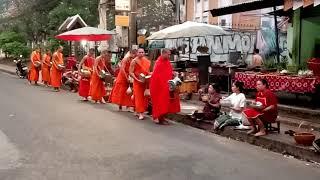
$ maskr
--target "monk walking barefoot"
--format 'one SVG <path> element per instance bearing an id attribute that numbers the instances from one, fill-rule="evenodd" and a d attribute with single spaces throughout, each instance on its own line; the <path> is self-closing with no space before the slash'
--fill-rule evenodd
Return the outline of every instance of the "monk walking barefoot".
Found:
<path id="1" fill-rule="evenodd" d="M 148 90 L 148 82 L 143 78 L 141 78 L 141 75 L 146 76 L 150 75 L 150 62 L 145 56 L 145 54 L 144 49 L 138 49 L 138 53 L 136 58 L 131 62 L 129 72 L 130 72 L 130 76 L 134 79 L 133 86 L 133 97 L 135 105 L 135 110 L 138 114 L 138 118 L 141 120 L 145 119 L 144 118 L 144 113 L 146 112 L 148 104 L 148 95 L 149 97 Z"/>
<path id="2" fill-rule="evenodd" d="M 63 56 L 62 51 L 63 53 L 63 47 L 61 46 L 59 46 L 57 50 L 53 55 L 52 62 L 53 64 L 51 68 L 50 75 L 51 81 L 51 85 L 54 89 L 54 91 L 58 92 L 60 90 L 61 84 L 63 65 L 64 65 Z"/>
<path id="3" fill-rule="evenodd" d="M 93 73 L 91 77 L 91 80 L 90 89 L 89 93 L 93 101 L 97 103 L 101 103 L 105 104 L 106 103 L 104 99 L 104 98 L 106 95 L 105 83 L 105 79 L 100 75 L 103 71 L 109 73 L 107 74 L 112 74 L 113 72 L 111 68 L 112 67 L 107 64 L 110 62 L 111 56 L 107 49 L 108 48 L 105 48 L 101 49 L 101 54 L 100 56 L 96 58 L 93 68 Z"/>
<path id="4" fill-rule="evenodd" d="M 42 80 L 45 86 L 48 86 L 50 83 L 50 74 L 51 62 L 52 64 L 51 59 L 51 52 L 50 50 L 46 50 L 48 51 L 44 54 L 42 62 L 42 71 L 41 69 L 42 75 Z"/>
<path id="5" fill-rule="evenodd" d="M 150 89 L 152 105 L 152 115 L 155 123 L 160 124 L 170 124 L 165 120 L 165 116 L 169 113 L 176 113 L 180 112 L 180 100 L 178 91 L 172 92 L 169 91 L 169 86 L 168 81 L 173 79 L 174 75 L 172 67 L 170 63 L 170 56 L 171 52 L 167 49 L 163 49 L 162 54 L 157 60 L 154 67 L 154 70 L 151 77 L 150 84 Z"/>
<path id="6" fill-rule="evenodd" d="M 79 73 L 81 77 L 79 84 L 79 96 L 83 97 L 84 102 L 85 101 L 88 101 L 90 86 L 90 82 L 91 76 L 93 72 L 94 58 L 94 51 L 96 51 L 92 48 L 91 48 L 86 56 L 84 56 L 79 65 Z M 84 75 L 84 72 L 89 73 L 88 75 Z"/>
<path id="7" fill-rule="evenodd" d="M 35 85 L 37 85 L 39 78 L 39 72 L 41 64 L 41 61 L 40 48 L 36 48 L 32 53 L 30 58 L 31 62 L 30 64 L 29 71 L 28 79 L 30 84 L 32 84 L 33 81 Z"/>
<path id="8" fill-rule="evenodd" d="M 129 78 L 129 71 L 130 65 L 132 61 L 136 56 L 137 52 L 137 50 L 133 50 L 129 52 L 128 53 L 121 62 L 120 71 L 116 79 L 115 84 L 113 88 L 110 100 L 111 103 L 119 105 L 119 109 L 120 111 L 122 110 L 122 106 L 126 106 L 127 108 L 132 107 L 134 107 L 134 103 L 132 99 L 131 100 L 132 93 L 129 92 L 128 89 L 130 85 Z"/>

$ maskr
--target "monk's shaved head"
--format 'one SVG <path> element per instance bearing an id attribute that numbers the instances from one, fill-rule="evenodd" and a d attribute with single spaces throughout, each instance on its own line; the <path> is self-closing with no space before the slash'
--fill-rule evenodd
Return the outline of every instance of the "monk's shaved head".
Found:
<path id="1" fill-rule="evenodd" d="M 141 57 L 145 56 L 145 52 L 143 48 L 139 48 L 137 52 L 139 54 L 136 56 Z"/>
<path id="2" fill-rule="evenodd" d="M 163 59 L 168 60 L 170 60 L 171 51 L 170 50 L 165 48 L 165 49 L 162 50 L 162 55 Z"/>
<path id="3" fill-rule="evenodd" d="M 62 52 L 63 50 L 63 46 L 60 45 L 57 49 L 57 51 Z"/>
<path id="4" fill-rule="evenodd" d="M 162 54 L 171 52 L 169 49 L 165 48 L 163 49 L 162 50 Z"/>

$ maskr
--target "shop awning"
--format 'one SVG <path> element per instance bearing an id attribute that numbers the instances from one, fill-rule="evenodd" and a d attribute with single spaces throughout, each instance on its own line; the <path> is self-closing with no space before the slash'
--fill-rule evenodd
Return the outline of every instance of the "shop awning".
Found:
<path id="1" fill-rule="evenodd" d="M 271 7 L 284 5 L 284 0 L 251 0 L 249 1 L 231 5 L 229 6 L 213 9 L 209 10 L 211 13 L 213 17 L 219 16 L 236 13 L 250 11 L 260 9 L 269 8 Z"/>

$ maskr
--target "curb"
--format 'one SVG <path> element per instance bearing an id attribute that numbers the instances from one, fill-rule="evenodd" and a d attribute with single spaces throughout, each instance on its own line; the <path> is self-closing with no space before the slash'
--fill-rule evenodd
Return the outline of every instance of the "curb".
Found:
<path id="1" fill-rule="evenodd" d="M 221 136 L 233 139 L 239 141 L 246 142 L 253 145 L 261 147 L 268 150 L 286 155 L 290 155 L 295 157 L 295 158 L 307 161 L 315 162 L 320 163 L 320 153 L 318 153 L 312 148 L 300 146 L 275 140 L 271 138 L 268 138 L 268 136 L 258 137 L 251 136 L 246 134 L 246 132 L 235 130 L 231 127 L 227 127 L 222 131 L 217 132 L 213 132 L 212 129 L 213 125 L 209 123 L 201 122 L 196 122 L 192 120 L 189 116 L 181 114 L 172 114 L 167 117 L 173 121 L 187 125 L 200 129 L 213 133 L 217 134 Z"/>

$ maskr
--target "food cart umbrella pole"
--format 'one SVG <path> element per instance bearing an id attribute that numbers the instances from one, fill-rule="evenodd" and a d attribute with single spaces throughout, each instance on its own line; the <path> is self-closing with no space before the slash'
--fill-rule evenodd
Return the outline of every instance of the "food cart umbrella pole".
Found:
<path id="1" fill-rule="evenodd" d="M 191 49 L 192 51 L 191 46 L 191 37 L 189 37 L 189 61 L 191 61 Z"/>

